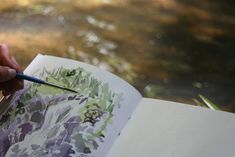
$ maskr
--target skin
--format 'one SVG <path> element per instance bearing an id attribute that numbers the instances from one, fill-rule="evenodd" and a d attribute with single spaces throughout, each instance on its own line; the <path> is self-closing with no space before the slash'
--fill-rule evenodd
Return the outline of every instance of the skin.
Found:
<path id="1" fill-rule="evenodd" d="M 0 43 L 0 90 L 1 90 L 3 95 L 6 96 L 12 94 L 13 94 L 18 90 L 22 89 L 23 87 L 23 80 L 18 80 L 20 79 L 15 78 L 16 72 L 22 72 L 21 68 L 14 58 L 9 52 L 7 45 L 3 44 Z"/>

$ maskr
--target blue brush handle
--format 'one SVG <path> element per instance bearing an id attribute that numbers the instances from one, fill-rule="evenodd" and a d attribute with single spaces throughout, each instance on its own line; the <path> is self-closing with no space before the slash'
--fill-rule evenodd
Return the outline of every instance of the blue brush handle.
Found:
<path id="1" fill-rule="evenodd" d="M 22 73 L 16 73 L 16 78 L 17 78 L 30 81 L 33 82 L 41 84 L 45 84 L 45 81 L 44 81 L 40 79 L 36 78 L 26 75 L 25 75 Z"/>

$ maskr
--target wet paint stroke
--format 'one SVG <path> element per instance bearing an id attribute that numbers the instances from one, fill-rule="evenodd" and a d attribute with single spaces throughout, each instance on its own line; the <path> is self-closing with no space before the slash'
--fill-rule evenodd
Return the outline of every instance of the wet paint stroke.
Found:
<path id="1" fill-rule="evenodd" d="M 45 68 L 37 75 L 49 82 L 61 85 L 78 91 L 78 94 L 72 93 L 58 89 L 34 83 L 28 83 L 23 90 L 15 94 L 9 103 L 9 107 L 5 113 L 0 118 L 0 157 L 7 156 L 30 157 L 28 156 L 40 157 L 42 156 L 47 157 L 55 156 L 62 157 L 76 156 L 81 157 L 90 157 L 93 151 L 97 150 L 101 143 L 105 142 L 105 136 L 107 131 L 108 125 L 112 123 L 112 119 L 114 115 L 114 110 L 120 108 L 120 103 L 122 100 L 122 94 L 111 91 L 109 84 L 98 80 L 92 76 L 92 74 L 79 67 L 75 69 L 65 69 L 61 67 L 48 72 Z"/>

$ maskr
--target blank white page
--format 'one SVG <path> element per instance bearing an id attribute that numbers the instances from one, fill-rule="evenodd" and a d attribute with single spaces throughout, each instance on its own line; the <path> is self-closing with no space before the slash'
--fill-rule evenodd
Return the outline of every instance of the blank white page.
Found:
<path id="1" fill-rule="evenodd" d="M 134 114 L 109 152 L 108 157 L 235 157 L 235 114 L 219 111 L 215 111 L 208 109 L 194 106 L 171 102 L 144 98 L 139 105 Z"/>

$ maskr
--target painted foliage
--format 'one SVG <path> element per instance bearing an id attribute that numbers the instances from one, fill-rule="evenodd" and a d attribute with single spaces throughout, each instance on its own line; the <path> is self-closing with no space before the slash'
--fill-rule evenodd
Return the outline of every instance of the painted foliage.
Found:
<path id="1" fill-rule="evenodd" d="M 36 157 L 67 157 L 71 156 L 82 157 L 91 156 L 92 152 L 98 149 L 101 143 L 105 141 L 105 137 L 109 124 L 112 123 L 112 118 L 114 115 L 114 110 L 119 108 L 122 100 L 122 94 L 111 91 L 108 83 L 102 82 L 93 77 L 92 74 L 79 67 L 75 69 L 65 69 L 61 67 L 48 72 L 45 68 L 36 74 L 38 76 L 49 82 L 70 88 L 79 92 L 76 94 L 58 89 L 34 83 L 27 83 L 25 89 L 18 92 L 10 99 L 8 108 L 0 118 L 0 157 L 6 156 L 23 157 L 33 156 Z"/>

